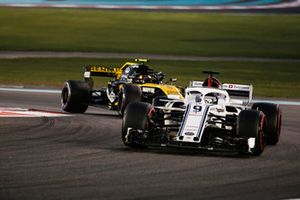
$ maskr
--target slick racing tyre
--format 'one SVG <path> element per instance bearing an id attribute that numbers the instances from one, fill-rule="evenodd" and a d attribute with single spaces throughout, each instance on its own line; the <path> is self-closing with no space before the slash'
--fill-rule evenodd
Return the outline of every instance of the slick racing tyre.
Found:
<path id="1" fill-rule="evenodd" d="M 90 90 L 92 90 L 94 86 L 94 82 L 93 78 L 85 78 L 84 80 L 89 86 Z"/>
<path id="2" fill-rule="evenodd" d="M 252 109 L 261 111 L 265 114 L 267 122 L 267 128 L 266 141 L 268 145 L 275 145 L 278 143 L 280 135 L 281 129 L 281 111 L 279 107 L 279 105 L 270 103 L 254 103 L 252 107 Z"/>
<path id="3" fill-rule="evenodd" d="M 62 109 L 67 112 L 74 113 L 83 113 L 87 110 L 89 103 L 90 96 L 90 92 L 89 85 L 83 81 L 78 81 L 70 80 L 66 82 L 65 81 L 61 94 L 61 99 Z"/>
<path id="4" fill-rule="evenodd" d="M 250 138 L 255 138 L 255 142 L 254 146 L 251 150 L 254 156 L 255 155 L 259 155 L 263 152 L 265 145 L 265 144 L 266 122 L 264 113 L 260 111 L 256 110 L 244 110 L 240 112 L 240 113 L 237 120 L 237 135 L 238 137 L 247 139 Z M 245 152 L 239 152 L 242 153 L 247 153 Z"/>
<path id="5" fill-rule="evenodd" d="M 126 108 L 123 116 L 122 127 L 122 140 L 124 144 L 131 147 L 140 148 L 144 148 L 147 146 L 145 141 L 146 139 L 143 134 L 144 131 L 149 129 L 149 122 L 151 117 L 154 110 L 151 104 L 143 102 L 131 102 Z"/>
<path id="6" fill-rule="evenodd" d="M 141 95 L 142 95 L 140 87 L 137 86 L 132 84 L 124 84 L 121 89 L 119 94 L 118 105 L 118 109 L 120 114 L 123 115 L 124 111 L 126 107 L 130 102 L 141 101 Z"/>

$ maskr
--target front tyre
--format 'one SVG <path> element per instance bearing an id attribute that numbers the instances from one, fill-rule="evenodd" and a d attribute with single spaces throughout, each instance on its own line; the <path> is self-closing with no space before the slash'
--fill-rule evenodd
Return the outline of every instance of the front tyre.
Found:
<path id="1" fill-rule="evenodd" d="M 140 87 L 133 84 L 124 84 L 121 89 L 119 94 L 118 105 L 118 109 L 120 114 L 123 115 L 126 108 L 128 104 L 132 102 L 141 101 L 141 97 L 142 95 Z"/>
<path id="2" fill-rule="evenodd" d="M 87 109 L 89 104 L 90 96 L 90 89 L 88 84 L 83 81 L 80 81 L 70 80 L 65 82 L 61 93 L 61 101 L 62 109 L 67 112 L 74 113 L 84 113 Z"/>
<path id="3" fill-rule="evenodd" d="M 240 113 L 237 120 L 237 136 L 244 139 L 255 138 L 254 145 L 250 150 L 253 154 L 254 155 L 258 156 L 259 155 L 264 151 L 265 145 L 265 144 L 266 122 L 264 113 L 260 111 L 256 110 L 244 110 L 240 112 Z M 243 153 L 247 153 L 245 152 L 240 152 Z"/>
<path id="4" fill-rule="evenodd" d="M 267 128 L 266 141 L 268 145 L 275 145 L 278 143 L 280 135 L 281 129 L 281 117 L 282 119 L 281 111 L 279 107 L 279 105 L 270 103 L 254 103 L 252 107 L 252 109 L 261 111 L 265 114 L 267 122 Z"/>
<path id="5" fill-rule="evenodd" d="M 123 116 L 122 127 L 122 140 L 124 144 L 131 147 L 140 148 L 144 148 L 147 146 L 145 140 L 146 142 L 145 134 L 144 136 L 145 131 L 149 130 L 149 125 L 152 114 L 154 110 L 154 109 L 151 105 L 151 104 L 143 102 L 133 102 L 129 104 L 128 104 L 127 108 L 126 108 Z"/>

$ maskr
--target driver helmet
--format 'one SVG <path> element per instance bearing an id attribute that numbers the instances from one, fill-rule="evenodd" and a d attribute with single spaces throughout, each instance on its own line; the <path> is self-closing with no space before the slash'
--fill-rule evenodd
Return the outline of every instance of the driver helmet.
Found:
<path id="1" fill-rule="evenodd" d="M 125 77 L 126 75 L 127 79 L 132 79 L 137 83 L 142 83 L 147 82 L 148 78 L 149 79 L 148 75 L 149 71 L 149 68 L 145 65 L 134 65 L 127 67 L 124 71 L 123 76 Z"/>

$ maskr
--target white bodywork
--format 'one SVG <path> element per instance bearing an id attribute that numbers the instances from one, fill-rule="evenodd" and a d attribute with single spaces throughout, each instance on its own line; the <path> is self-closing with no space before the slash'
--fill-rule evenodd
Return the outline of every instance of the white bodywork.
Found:
<path id="1" fill-rule="evenodd" d="M 184 108 L 184 115 L 178 132 L 174 140 L 180 142 L 196 143 L 200 143 L 205 129 L 208 126 L 212 126 L 230 130 L 232 129 L 232 126 L 226 126 L 220 118 L 226 119 L 226 116 L 234 115 L 238 116 L 239 112 L 247 108 L 248 104 L 252 98 L 252 85 L 230 84 L 223 84 L 221 88 L 214 88 L 202 87 L 203 82 L 199 81 L 192 81 L 189 87 L 185 91 Z M 172 101 L 166 104 L 165 110 L 173 110 L 174 109 Z M 250 143 L 253 143 L 252 139 Z M 230 93 L 234 95 L 230 95 Z"/>
<path id="2" fill-rule="evenodd" d="M 150 124 L 150 128 L 143 129 L 127 127 L 127 132 L 125 138 L 127 142 L 133 141 L 137 144 L 148 145 L 172 146 L 186 148 L 195 148 L 205 150 L 228 150 L 252 153 L 256 143 L 255 137 L 250 137 L 237 134 L 238 132 L 239 115 L 241 111 L 249 108 L 248 105 L 252 97 L 252 85 L 230 84 L 224 84 L 219 88 L 203 87 L 203 82 L 199 81 L 192 81 L 189 87 L 185 91 L 185 99 L 183 100 L 164 98 L 159 98 L 153 102 L 153 105 L 155 113 L 154 117 L 149 120 Z"/>

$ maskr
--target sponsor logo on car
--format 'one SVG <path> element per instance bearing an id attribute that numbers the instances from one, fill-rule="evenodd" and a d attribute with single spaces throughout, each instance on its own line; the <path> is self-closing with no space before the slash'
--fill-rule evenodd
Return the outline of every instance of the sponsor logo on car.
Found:
<path id="1" fill-rule="evenodd" d="M 184 134 L 187 136 L 192 136 L 196 134 L 193 132 L 185 132 Z"/>
<path id="2" fill-rule="evenodd" d="M 155 88 L 146 87 L 142 87 L 142 92 L 149 93 L 155 93 Z"/>
<path id="3" fill-rule="evenodd" d="M 95 66 L 91 66 L 90 68 L 90 72 L 99 72 L 112 73 L 116 73 L 122 71 L 120 68 L 111 68 L 107 67 Z"/>

